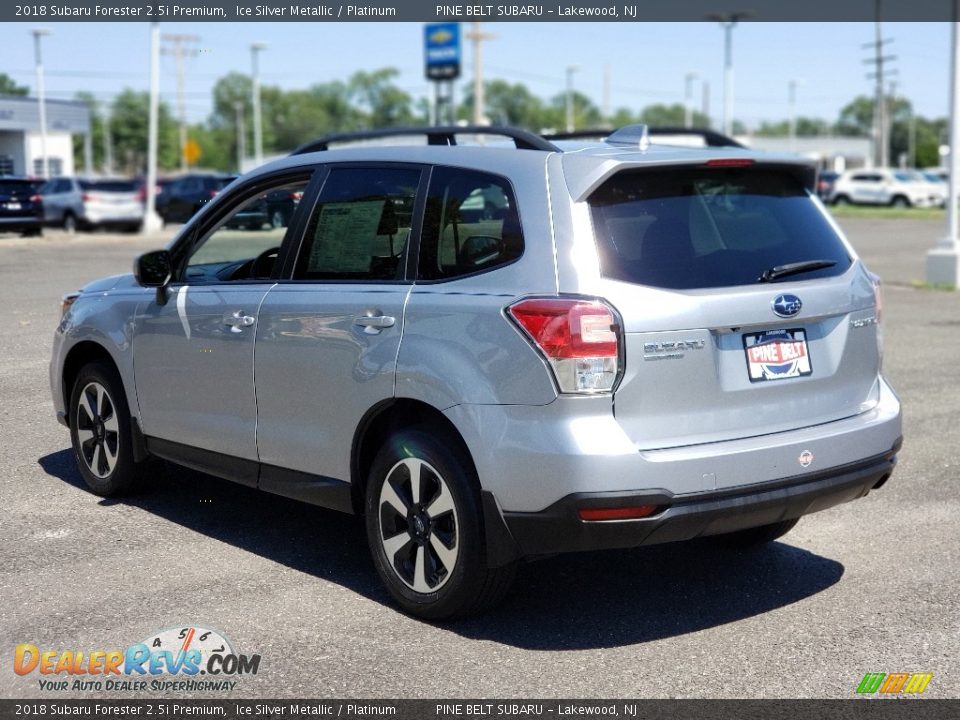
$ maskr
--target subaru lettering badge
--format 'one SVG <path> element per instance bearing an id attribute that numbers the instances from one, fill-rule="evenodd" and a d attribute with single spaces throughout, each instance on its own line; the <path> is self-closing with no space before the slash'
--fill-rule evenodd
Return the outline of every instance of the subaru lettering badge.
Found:
<path id="1" fill-rule="evenodd" d="M 781 317 L 792 317 L 798 314 L 802 306 L 800 298 L 791 294 L 784 294 L 776 297 L 772 303 L 772 308 L 775 314 Z"/>

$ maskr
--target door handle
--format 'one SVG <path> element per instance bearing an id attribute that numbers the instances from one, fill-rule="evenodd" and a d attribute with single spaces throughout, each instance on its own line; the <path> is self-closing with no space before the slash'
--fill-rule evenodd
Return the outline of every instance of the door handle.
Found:
<path id="1" fill-rule="evenodd" d="M 359 316 L 354 319 L 354 324 L 363 327 L 363 332 L 367 334 L 378 334 L 384 329 L 395 325 L 396 319 L 391 316 L 386 316 L 382 315 L 367 315 Z"/>
<path id="2" fill-rule="evenodd" d="M 230 327 L 230 332 L 241 333 L 243 328 L 252 326 L 255 322 L 255 318 L 244 314 L 240 309 L 232 313 L 223 315 L 223 325 Z"/>

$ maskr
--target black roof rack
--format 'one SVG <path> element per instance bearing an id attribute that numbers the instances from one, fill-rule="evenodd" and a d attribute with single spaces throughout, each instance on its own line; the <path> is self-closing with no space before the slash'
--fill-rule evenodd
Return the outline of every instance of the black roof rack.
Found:
<path id="1" fill-rule="evenodd" d="M 671 127 L 648 127 L 648 135 L 652 138 L 658 136 L 666 136 L 677 135 L 702 137 L 707 147 L 732 147 L 743 148 L 742 144 L 727 136 L 709 129 L 699 128 Z M 570 132 L 563 132 L 546 134 L 542 136 L 549 141 L 559 141 L 598 138 L 604 138 L 612 134 L 616 129 L 603 129 L 599 128 Z"/>
<path id="2" fill-rule="evenodd" d="M 465 125 L 467 126 L 420 126 L 398 127 L 352 132 L 330 134 L 304 144 L 290 154 L 295 155 L 328 150 L 331 144 L 344 143 L 384 138 L 417 135 L 427 136 L 428 145 L 442 145 L 449 146 L 456 145 L 456 135 L 494 135 L 512 139 L 516 148 L 559 152 L 559 148 L 545 138 L 525 130 L 511 127 Z"/>

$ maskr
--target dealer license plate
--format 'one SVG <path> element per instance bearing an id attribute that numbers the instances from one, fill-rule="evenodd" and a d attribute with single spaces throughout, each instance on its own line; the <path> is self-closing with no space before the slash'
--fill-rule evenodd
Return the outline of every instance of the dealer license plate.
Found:
<path id="1" fill-rule="evenodd" d="M 805 331 L 801 329 L 780 329 L 743 335 L 743 340 L 749 378 L 751 382 L 757 382 L 792 378 L 810 375 L 812 370 Z"/>

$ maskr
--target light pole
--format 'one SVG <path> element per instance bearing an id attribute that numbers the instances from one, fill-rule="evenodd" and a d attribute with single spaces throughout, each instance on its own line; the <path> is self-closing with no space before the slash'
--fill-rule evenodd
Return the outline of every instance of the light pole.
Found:
<path id="1" fill-rule="evenodd" d="M 466 38 L 473 41 L 474 83 L 473 96 L 473 124 L 479 126 L 487 123 L 485 107 L 485 102 L 483 74 L 482 42 L 497 38 L 494 34 L 482 32 L 481 22 L 473 22 L 473 29 L 465 34 Z"/>
<path id="2" fill-rule="evenodd" d="M 41 173 L 44 179 L 49 178 L 49 165 L 47 153 L 47 132 L 45 98 L 44 74 L 41 45 L 41 38 L 50 34 L 51 30 L 44 28 L 36 28 L 31 31 L 34 38 L 35 60 L 40 128 L 41 144 Z"/>
<path id="3" fill-rule="evenodd" d="M 575 131 L 575 123 L 573 95 L 573 77 L 575 73 L 579 71 L 579 67 L 574 65 L 566 67 L 566 132 L 571 133 Z"/>
<path id="4" fill-rule="evenodd" d="M 145 214 L 141 232 L 150 233 L 162 228 L 162 223 L 156 212 L 157 157 L 158 149 L 159 93 L 159 62 L 160 40 L 159 23 L 153 21 L 151 25 L 150 44 L 150 84 L 147 171 L 145 199 Z"/>
<path id="5" fill-rule="evenodd" d="M 267 47 L 265 43 L 255 42 L 250 45 L 252 65 L 252 102 L 254 133 L 254 153 L 255 163 L 258 167 L 263 161 L 262 134 L 262 124 L 260 96 L 259 53 Z"/>
<path id="6" fill-rule="evenodd" d="M 690 129 L 693 125 L 693 82 L 699 77 L 697 72 L 690 71 L 685 74 L 685 127 Z"/>
<path id="7" fill-rule="evenodd" d="M 237 172 L 243 174 L 243 162 L 246 156 L 246 144 L 244 114 L 245 107 L 241 101 L 237 101 L 234 103 L 236 123 L 237 147 Z"/>
<path id="8" fill-rule="evenodd" d="M 946 285 L 957 289 L 960 284 L 960 217 L 958 213 L 958 193 L 960 193 L 960 0 L 952 0 L 953 9 L 950 87 L 949 151 L 948 166 L 949 171 L 948 184 L 948 195 L 946 200 L 947 216 L 947 236 L 941 239 L 936 247 L 927 253 L 926 278 L 929 283 Z"/>
<path id="9" fill-rule="evenodd" d="M 724 30 L 725 35 L 724 64 L 724 87 L 723 110 L 723 132 L 730 137 L 733 131 L 733 72 L 732 49 L 732 31 L 740 21 L 751 17 L 751 13 L 743 11 L 736 11 L 731 13 L 707 15 L 707 19 L 718 22 Z"/>

